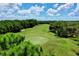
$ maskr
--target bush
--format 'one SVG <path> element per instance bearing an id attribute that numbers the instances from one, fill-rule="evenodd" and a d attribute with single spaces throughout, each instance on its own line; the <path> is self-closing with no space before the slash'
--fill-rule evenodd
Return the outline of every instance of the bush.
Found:
<path id="1" fill-rule="evenodd" d="M 37 45 L 34 45 L 28 41 L 23 40 L 25 39 L 23 36 L 12 33 L 8 33 L 4 35 L 1 35 L 0 38 L 0 55 L 5 56 L 34 56 L 38 55 L 36 56 L 41 55 L 42 51 L 43 52 L 41 47 Z"/>
<path id="2" fill-rule="evenodd" d="M 25 40 L 23 39 L 25 38 L 19 35 L 16 35 L 12 33 L 7 33 L 7 34 L 0 36 L 0 44 L 1 50 L 6 50 L 12 47 L 14 47 L 14 45 L 17 45 L 21 43 L 21 41 Z"/>
<path id="3" fill-rule="evenodd" d="M 12 48 L 8 49 L 10 50 L 1 51 L 0 54 L 0 55 L 9 56 L 40 56 L 43 51 L 41 51 L 41 47 L 36 45 L 30 44 L 32 43 L 25 41 L 27 42 L 22 42 L 21 44 L 17 45 L 16 45 Z"/>

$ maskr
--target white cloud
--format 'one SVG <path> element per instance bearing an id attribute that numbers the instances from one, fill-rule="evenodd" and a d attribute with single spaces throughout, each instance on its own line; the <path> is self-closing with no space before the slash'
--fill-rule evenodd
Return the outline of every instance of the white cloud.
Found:
<path id="1" fill-rule="evenodd" d="M 68 16 L 74 16 L 76 14 L 74 12 L 70 12 L 69 14 L 68 12 Z"/>
<path id="2" fill-rule="evenodd" d="M 3 11 L 2 13 L 0 13 L 1 16 L 5 16 L 6 15 Z"/>
<path id="3" fill-rule="evenodd" d="M 22 3 L 0 3 L 0 17 L 3 17 L 11 19 L 9 18 L 17 19 L 15 18 L 19 19 L 22 18 L 20 19 L 24 18 L 25 20 L 25 18 L 36 17 L 40 15 L 40 13 L 44 11 L 45 12 L 44 8 L 45 10 L 45 6 L 41 6 L 37 5 L 32 6 L 27 9 L 21 9 L 20 6 L 22 6 Z M 60 4 L 55 4 L 54 6 L 56 9 L 50 8 L 46 11 L 47 15 L 52 16 L 60 16 L 61 15 L 62 16 L 64 12 L 65 14 L 66 10 L 68 10 L 75 4 L 71 3 L 67 3 L 69 4 L 65 4 L 58 6 Z M 76 9 L 72 12 L 67 15 L 71 15 L 70 16 L 72 15 L 79 14 L 79 5 L 78 3 Z M 28 16 L 31 15 L 33 16 Z M 57 7 L 58 8 L 56 8 L 56 7 Z"/>
<path id="4" fill-rule="evenodd" d="M 18 6 L 22 6 L 22 3 L 17 3 Z"/>
<path id="5" fill-rule="evenodd" d="M 60 14 L 63 15 L 63 13 L 67 12 L 67 10 L 68 10 L 75 4 L 71 3 L 69 3 L 61 5 L 56 9 L 49 8 L 47 11 L 47 15 L 52 16 L 59 16 Z M 58 4 L 55 5 L 58 6 Z"/>
<path id="6" fill-rule="evenodd" d="M 72 16 L 77 15 L 79 16 L 79 3 L 77 3 L 77 5 L 76 9 L 68 14 L 68 16 Z"/>
<path id="7" fill-rule="evenodd" d="M 18 10 L 18 14 L 22 15 L 31 14 L 31 10 L 27 9 L 29 10 Z"/>
<path id="8" fill-rule="evenodd" d="M 32 14 L 36 15 L 40 15 L 41 12 L 44 11 L 44 6 L 41 6 L 41 7 L 37 5 L 33 6 L 32 5 L 29 9 L 19 10 L 18 9 L 18 13 L 21 15 Z"/>
<path id="9" fill-rule="evenodd" d="M 8 3 L 0 3 L 0 7 L 2 6 L 5 7 L 3 6 L 8 6 L 10 4 Z"/>
<path id="10" fill-rule="evenodd" d="M 31 10 L 31 13 L 37 15 L 41 14 L 39 13 L 43 11 L 44 11 L 45 6 L 44 8 L 44 6 L 39 7 L 41 6 L 35 5 L 36 6 L 32 6 L 31 8 L 28 9 Z"/>
<path id="11" fill-rule="evenodd" d="M 54 6 L 53 4 L 54 8 L 57 8 L 59 4 L 57 2 Z"/>
<path id="12" fill-rule="evenodd" d="M 42 6 L 37 6 L 39 5 L 31 6 L 30 8 L 26 9 L 20 9 L 20 5 L 21 6 L 23 5 L 20 3 L 0 3 L 0 17 L 9 18 L 7 19 L 11 18 L 15 19 L 13 18 L 19 18 L 17 19 L 24 17 L 25 18 L 28 14 L 28 16 L 32 14 L 34 15 L 32 16 L 36 15 L 34 16 L 39 15 L 40 15 L 41 12 L 45 10 L 43 9 L 46 7 Z M 12 16 L 13 16 L 13 17 L 12 18 Z"/>
<path id="13" fill-rule="evenodd" d="M 62 5 L 57 8 L 58 12 L 59 11 L 63 10 L 68 9 L 73 6 L 73 3 L 68 3 L 63 5 Z"/>
<path id="14" fill-rule="evenodd" d="M 13 3 L 0 3 L 0 12 L 7 12 L 5 13 L 10 12 L 16 11 L 20 9 L 18 5 L 19 4 Z"/>
<path id="15" fill-rule="evenodd" d="M 58 13 L 54 16 L 59 16 L 62 15 Z"/>
<path id="16" fill-rule="evenodd" d="M 37 5 L 34 5 L 36 6 L 32 6 L 30 9 L 33 11 L 37 11 L 40 12 L 44 10 L 44 6 L 41 6 L 41 7 Z"/>
<path id="17" fill-rule="evenodd" d="M 0 3 L 0 16 L 4 18 L 9 17 L 13 17 L 10 15 L 14 15 L 14 13 L 16 13 L 20 8 L 18 7 L 22 5 L 20 3 L 20 5 L 16 3 Z"/>
<path id="18" fill-rule="evenodd" d="M 75 10 L 73 11 L 75 12 L 79 12 L 79 3 L 77 3 L 77 6 Z"/>
<path id="19" fill-rule="evenodd" d="M 55 16 L 53 15 L 56 14 L 57 10 L 50 8 L 47 10 L 47 15 L 51 16 Z"/>

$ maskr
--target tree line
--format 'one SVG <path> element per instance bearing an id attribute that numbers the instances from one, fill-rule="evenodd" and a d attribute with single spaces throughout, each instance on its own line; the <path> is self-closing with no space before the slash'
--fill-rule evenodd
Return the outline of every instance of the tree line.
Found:
<path id="1" fill-rule="evenodd" d="M 19 32 L 21 29 L 26 28 L 31 28 L 36 25 L 37 25 L 37 21 L 35 20 L 29 19 L 31 20 L 8 20 L 0 21 L 0 34 L 4 34 L 8 32 Z"/>
<path id="2" fill-rule="evenodd" d="M 75 37 L 79 36 L 79 22 L 74 22 L 70 21 L 72 22 L 65 21 L 67 22 L 63 21 L 57 21 L 59 22 L 54 22 L 50 24 L 49 29 L 50 31 L 54 33 L 58 36 L 67 38 L 68 37 Z"/>
<path id="3" fill-rule="evenodd" d="M 42 24 L 49 24 L 50 25 L 49 28 L 50 31 L 56 33 L 58 36 L 63 37 L 75 37 L 79 35 L 79 21 L 73 21 L 75 22 L 71 21 L 38 21 L 35 19 L 29 19 L 27 20 L 8 20 L 0 21 L 0 34 L 4 34 L 8 32 L 17 32 L 21 31 L 21 29 L 27 28 L 31 28 L 35 26 L 35 25 Z"/>

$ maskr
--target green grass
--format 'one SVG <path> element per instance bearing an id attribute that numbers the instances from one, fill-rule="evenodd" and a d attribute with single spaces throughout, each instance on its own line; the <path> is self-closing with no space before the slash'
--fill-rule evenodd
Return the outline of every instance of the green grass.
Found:
<path id="1" fill-rule="evenodd" d="M 75 41 L 70 38 L 62 38 L 58 37 L 53 33 L 50 32 L 48 27 L 50 26 L 47 24 L 41 24 L 43 25 L 38 25 L 32 28 L 26 29 L 22 29 L 24 30 L 18 33 L 16 33 L 24 36 L 25 36 L 25 40 L 28 41 L 29 41 L 33 44 L 35 45 L 39 45 L 43 48 L 43 52 L 42 55 L 49 55 L 52 56 L 50 55 L 54 56 L 52 55 L 59 56 L 76 56 L 76 53 L 79 53 L 79 46 L 77 46 L 76 41 Z"/>
<path id="2" fill-rule="evenodd" d="M 25 39 L 30 41 L 31 43 L 35 44 L 39 44 L 40 45 L 45 43 L 50 39 L 45 36 L 48 36 L 48 31 L 49 33 L 48 29 L 48 25 L 46 24 L 43 25 L 39 25 L 34 27 L 35 28 L 23 29 L 24 31 L 17 33 L 18 34 L 25 36 Z"/>

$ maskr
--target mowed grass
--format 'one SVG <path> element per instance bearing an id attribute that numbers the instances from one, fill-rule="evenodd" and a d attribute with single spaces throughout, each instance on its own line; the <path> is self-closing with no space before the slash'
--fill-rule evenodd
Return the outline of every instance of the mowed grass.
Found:
<path id="1" fill-rule="evenodd" d="M 20 32 L 16 34 L 19 34 L 25 36 L 25 40 L 28 41 L 29 41 L 33 44 L 36 45 L 40 45 L 43 49 L 43 53 L 40 55 L 51 56 L 76 56 L 79 52 L 79 47 L 76 43 L 76 41 L 75 41 L 70 38 L 62 38 L 58 37 L 53 33 L 49 31 L 49 25 L 47 24 L 40 24 L 42 25 L 38 25 L 32 28 L 24 29 Z"/>
<path id="2" fill-rule="evenodd" d="M 48 33 L 46 32 L 49 32 L 48 27 L 48 25 L 46 24 L 43 25 L 39 25 L 32 28 L 27 29 L 23 29 L 23 30 L 24 31 L 17 33 L 22 35 L 25 36 L 26 42 L 28 39 L 31 43 L 36 44 L 37 44 L 41 45 L 45 43 L 50 39 L 45 36 L 48 36 Z"/>

